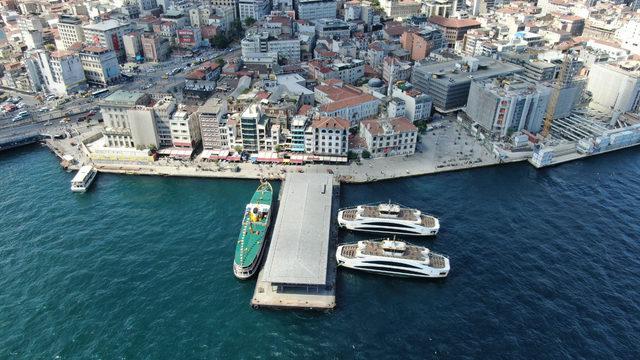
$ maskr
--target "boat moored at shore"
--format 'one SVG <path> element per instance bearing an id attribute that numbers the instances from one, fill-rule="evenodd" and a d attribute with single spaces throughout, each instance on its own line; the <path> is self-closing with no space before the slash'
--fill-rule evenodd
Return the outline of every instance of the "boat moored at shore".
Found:
<path id="1" fill-rule="evenodd" d="M 442 278 L 447 276 L 450 269 L 449 257 L 432 252 L 428 248 L 409 244 L 405 242 L 387 238 L 379 240 L 368 240 L 360 241 L 354 244 L 346 244 L 338 246 L 336 253 L 337 266 L 385 275 L 402 277 L 423 278 Z"/>
<path id="2" fill-rule="evenodd" d="M 86 192 L 94 180 L 97 173 L 97 171 L 94 167 L 89 165 L 86 165 L 81 167 L 77 173 L 71 181 L 71 191 L 76 192 Z"/>
<path id="3" fill-rule="evenodd" d="M 437 234 L 440 227 L 439 220 L 435 217 L 424 214 L 419 210 L 405 207 L 397 204 L 386 203 L 375 205 L 360 205 L 356 207 L 341 209 L 338 213 L 338 222 L 339 226 L 354 231 L 358 231 L 418 236 L 433 236 Z"/>
<path id="4" fill-rule="evenodd" d="M 267 182 L 263 182 L 256 190 L 250 202 L 246 207 L 244 213 L 241 230 L 237 241 L 233 268 L 235 276 L 239 279 L 247 279 L 253 275 L 257 270 L 263 254 L 266 235 L 271 219 L 271 210 L 273 195 L 273 190 L 271 185 Z"/>

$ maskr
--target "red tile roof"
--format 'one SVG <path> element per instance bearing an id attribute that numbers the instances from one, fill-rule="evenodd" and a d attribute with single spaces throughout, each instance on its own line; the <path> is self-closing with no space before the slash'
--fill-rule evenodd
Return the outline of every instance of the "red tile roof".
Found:
<path id="1" fill-rule="evenodd" d="M 463 28 L 467 27 L 480 26 L 479 22 L 473 19 L 461 19 L 447 18 L 440 16 L 433 16 L 428 18 L 428 22 L 445 27 L 450 28 Z"/>
<path id="2" fill-rule="evenodd" d="M 312 127 L 315 128 L 333 128 L 333 129 L 337 128 L 345 130 L 349 129 L 350 125 L 349 121 L 345 119 L 337 117 L 321 117 L 312 122 Z"/>
<path id="3" fill-rule="evenodd" d="M 346 99 L 326 104 L 320 106 L 320 110 L 324 112 L 333 112 L 337 110 L 355 106 L 361 104 L 377 100 L 379 100 L 372 95 L 366 94 L 350 97 Z"/>
<path id="4" fill-rule="evenodd" d="M 382 124 L 382 122 L 387 121 L 392 125 L 395 134 L 396 133 L 414 132 L 417 131 L 417 127 L 410 122 L 406 117 L 396 117 L 398 118 L 386 119 L 370 119 L 361 121 L 361 126 L 363 126 L 374 136 L 382 135 L 384 131 Z"/>

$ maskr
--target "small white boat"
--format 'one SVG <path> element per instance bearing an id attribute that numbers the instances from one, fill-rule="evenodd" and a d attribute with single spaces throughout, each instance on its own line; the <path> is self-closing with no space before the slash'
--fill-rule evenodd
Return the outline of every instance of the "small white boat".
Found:
<path id="1" fill-rule="evenodd" d="M 389 203 L 383 203 L 378 205 L 360 205 L 356 207 L 341 209 L 338 213 L 338 222 L 339 226 L 350 230 L 357 231 L 419 236 L 433 236 L 437 234 L 440 227 L 439 220 L 435 217 L 424 214 L 419 210 L 410 208 L 402 207 L 401 205 Z"/>
<path id="2" fill-rule="evenodd" d="M 388 239 L 359 241 L 355 244 L 347 244 L 338 246 L 336 253 L 337 266 L 392 276 L 420 278 L 442 278 L 447 276 L 450 269 L 449 257 L 432 252 L 428 248 L 409 244 L 405 242 Z"/>
<path id="3" fill-rule="evenodd" d="M 71 191 L 76 192 L 85 192 L 90 186 L 96 177 L 97 171 L 93 166 L 85 165 L 80 168 L 80 169 L 71 181 Z"/>

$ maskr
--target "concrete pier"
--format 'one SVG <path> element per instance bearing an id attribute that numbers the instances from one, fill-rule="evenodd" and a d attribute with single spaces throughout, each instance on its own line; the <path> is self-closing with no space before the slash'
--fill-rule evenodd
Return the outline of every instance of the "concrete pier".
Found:
<path id="1" fill-rule="evenodd" d="M 314 174 L 288 173 L 283 183 L 280 203 L 265 263 L 259 274 L 251 304 L 255 308 L 263 307 L 299 309 L 331 309 L 335 307 L 336 269 L 334 253 L 337 237 L 337 230 L 334 222 L 338 207 L 339 185 L 334 183 L 332 175 L 326 174 Z"/>

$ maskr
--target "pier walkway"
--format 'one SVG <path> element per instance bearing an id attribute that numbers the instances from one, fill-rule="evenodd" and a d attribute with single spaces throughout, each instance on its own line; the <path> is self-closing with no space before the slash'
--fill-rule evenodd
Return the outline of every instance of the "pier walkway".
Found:
<path id="1" fill-rule="evenodd" d="M 335 307 L 335 288 L 336 270 L 334 253 L 337 231 L 334 223 L 335 213 L 338 207 L 339 185 L 334 185 L 333 177 L 328 174 L 314 174 L 288 173 L 283 184 L 277 219 L 273 231 L 265 264 L 259 274 L 251 304 L 255 308 L 263 307 L 313 309 L 331 309 Z"/>

